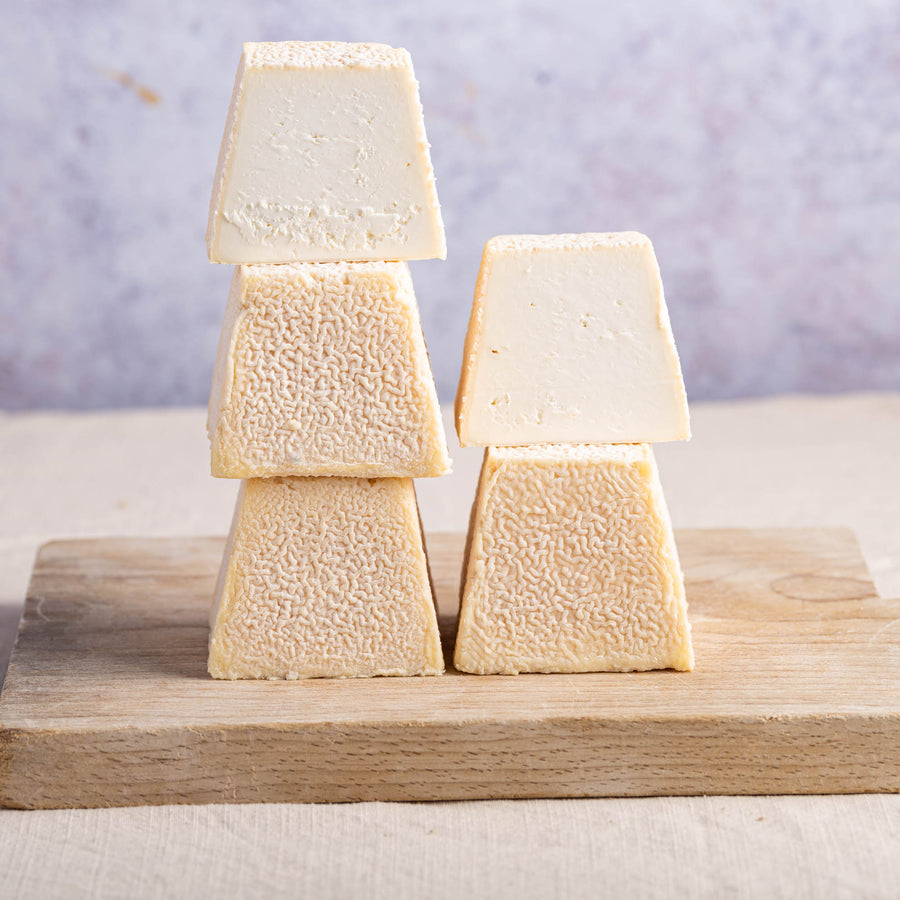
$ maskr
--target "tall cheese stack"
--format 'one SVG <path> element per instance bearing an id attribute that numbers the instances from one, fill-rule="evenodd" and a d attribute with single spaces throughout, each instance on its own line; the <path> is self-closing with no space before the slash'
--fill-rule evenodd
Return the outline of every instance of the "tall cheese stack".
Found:
<path id="1" fill-rule="evenodd" d="M 476 674 L 532 672 L 628 671 L 662 668 L 691 669 L 693 657 L 681 569 L 650 442 L 689 439 L 687 401 L 653 247 L 643 234 L 628 233 L 497 237 L 487 243 L 475 292 L 456 407 L 456 422 L 461 444 L 487 446 L 470 526 L 454 666 Z"/>
<path id="2" fill-rule="evenodd" d="M 218 679 L 441 674 L 443 665 L 434 605 L 412 478 L 448 472 L 449 457 L 406 259 L 445 257 L 444 236 L 415 78 L 408 52 L 380 45 L 288 42 L 244 45 L 215 179 L 208 235 L 209 259 L 236 265 L 218 353 L 208 416 L 214 476 L 246 479 L 240 491 L 211 614 L 209 673 Z"/>

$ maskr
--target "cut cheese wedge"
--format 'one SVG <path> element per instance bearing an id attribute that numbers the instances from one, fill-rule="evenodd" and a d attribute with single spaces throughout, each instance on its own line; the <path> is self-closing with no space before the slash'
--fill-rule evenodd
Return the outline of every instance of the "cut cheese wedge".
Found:
<path id="1" fill-rule="evenodd" d="M 523 672 L 633 671 L 663 668 L 691 670 L 693 658 L 683 581 L 669 518 L 650 445 L 545 445 L 526 448 L 487 448 L 471 521 L 454 664 L 458 670 L 478 674 L 513 674 Z"/>
<path id="2" fill-rule="evenodd" d="M 394 675 L 437 675 L 443 671 L 440 640 L 413 485 L 410 479 L 279 478 L 248 480 L 242 485 L 221 569 L 212 611 L 208 670 L 213 677 L 223 679 L 284 679 Z"/>
<path id="3" fill-rule="evenodd" d="M 486 245 L 478 278 L 465 346 L 456 407 L 457 430 L 462 445 L 528 445 L 538 443 L 636 443 L 687 439 L 690 435 L 687 400 L 655 255 L 649 239 L 635 232 L 594 234 L 494 237 Z"/>
<path id="4" fill-rule="evenodd" d="M 269 262 L 445 258 L 445 239 L 416 81 L 408 51 L 382 45 L 327 42 L 245 43 L 238 71 L 215 178 L 207 236 L 210 261 L 234 264 Z"/>
<path id="5" fill-rule="evenodd" d="M 407 264 L 383 262 L 241 266 L 235 272 L 221 337 L 210 401 L 208 427 L 212 448 L 211 474 L 220 477 L 248 478 L 281 475 L 347 475 L 373 477 L 416 477 L 441 475 L 450 470 L 446 439 Z"/>

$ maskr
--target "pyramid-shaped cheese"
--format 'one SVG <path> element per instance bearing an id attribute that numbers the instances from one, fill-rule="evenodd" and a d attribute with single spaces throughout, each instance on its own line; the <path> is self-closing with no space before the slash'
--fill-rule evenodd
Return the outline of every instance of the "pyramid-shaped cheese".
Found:
<path id="1" fill-rule="evenodd" d="M 265 477 L 279 475 L 334 475 L 419 477 L 441 475 L 450 468 L 438 402 L 421 329 L 413 287 L 406 264 L 380 262 L 242 266 L 235 271 L 219 349 L 210 404 L 209 429 L 212 446 L 212 474 L 222 477 Z"/>
<path id="2" fill-rule="evenodd" d="M 482 260 L 466 342 L 456 410 L 458 434 L 462 445 L 526 445 L 543 442 L 632 443 L 686 439 L 690 436 L 687 401 L 656 260 L 649 238 L 634 232 L 598 234 L 496 237 L 488 242 Z"/>
<path id="3" fill-rule="evenodd" d="M 375 44 L 282 42 L 244 44 L 215 177 L 207 239 L 210 260 L 230 264 L 269 262 L 445 258 L 445 240 L 416 81 L 408 51 Z"/>
<path id="4" fill-rule="evenodd" d="M 217 588 L 217 599 L 211 614 L 209 672 L 213 677 L 227 679 L 250 678 L 290 679 L 329 676 L 334 677 L 441 674 L 443 666 L 439 636 L 412 480 L 407 479 L 277 478 L 247 480 L 241 489 Z"/>
<path id="5" fill-rule="evenodd" d="M 660 668 L 691 669 L 693 658 L 682 577 L 670 523 L 651 449 L 648 445 L 541 445 L 525 448 L 489 448 L 486 452 L 471 523 L 460 619 L 454 662 L 457 669 L 477 674 L 646 670 Z"/>

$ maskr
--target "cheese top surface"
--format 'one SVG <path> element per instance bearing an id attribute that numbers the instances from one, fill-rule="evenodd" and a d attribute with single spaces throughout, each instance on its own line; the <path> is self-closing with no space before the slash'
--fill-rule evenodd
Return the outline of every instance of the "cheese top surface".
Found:
<path id="1" fill-rule="evenodd" d="M 232 264 L 351 260 L 398 260 L 446 257 L 445 239 L 418 91 L 408 52 L 381 45 L 289 42 L 246 44 L 239 67 L 215 179 L 207 239 L 210 260 Z"/>
<path id="2" fill-rule="evenodd" d="M 284 68 L 405 67 L 412 71 L 411 57 L 405 49 L 377 43 L 349 43 L 329 41 L 314 42 L 294 41 L 278 42 L 248 42 L 243 45 L 244 58 L 248 66 Z"/>
<path id="3" fill-rule="evenodd" d="M 523 252 L 577 250 L 589 251 L 607 248 L 652 247 L 649 238 L 641 233 L 632 231 L 624 232 L 582 233 L 543 235 L 499 235 L 491 238 L 487 245 L 492 254 L 505 254 Z"/>
<path id="4" fill-rule="evenodd" d="M 462 445 L 527 445 L 545 442 L 644 442 L 689 439 L 690 434 L 687 401 L 656 260 L 650 240 L 637 232 L 536 236 L 501 236 L 489 240 L 484 252 L 467 335 L 456 407 L 457 428 Z"/>
<path id="5" fill-rule="evenodd" d="M 434 674 L 443 672 L 443 660 L 412 481 L 405 479 L 310 478 L 251 479 L 242 485 L 220 574 L 211 619 L 209 671 L 216 678 L 293 678 Z"/>
<path id="6" fill-rule="evenodd" d="M 662 668 L 691 669 L 693 658 L 682 577 L 669 518 L 650 445 L 535 446 L 526 448 L 487 448 L 473 513 L 455 655 L 456 668 L 477 674 L 512 674 L 522 672 L 626 671 Z"/>
<path id="7" fill-rule="evenodd" d="M 348 475 L 374 477 L 422 477 L 446 474 L 450 464 L 439 406 L 420 323 L 412 282 L 405 262 L 244 265 L 235 271 L 218 353 L 209 409 L 208 429 L 212 445 L 212 472 L 215 476 L 244 478 L 283 475 Z"/>

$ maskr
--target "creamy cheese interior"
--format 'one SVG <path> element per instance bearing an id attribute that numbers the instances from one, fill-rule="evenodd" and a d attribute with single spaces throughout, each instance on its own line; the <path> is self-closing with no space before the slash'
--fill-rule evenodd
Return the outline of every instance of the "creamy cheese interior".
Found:
<path id="1" fill-rule="evenodd" d="M 484 254 L 467 338 L 457 403 L 457 425 L 462 445 L 524 445 L 541 442 L 647 442 L 686 439 L 690 436 L 687 401 L 655 256 L 650 241 L 638 233 L 499 237 L 489 241 Z"/>
<path id="2" fill-rule="evenodd" d="M 221 152 L 211 209 L 208 239 L 210 259 L 227 263 L 445 258 L 445 241 L 416 82 L 408 52 L 377 45 L 284 43 L 245 45 Z"/>

